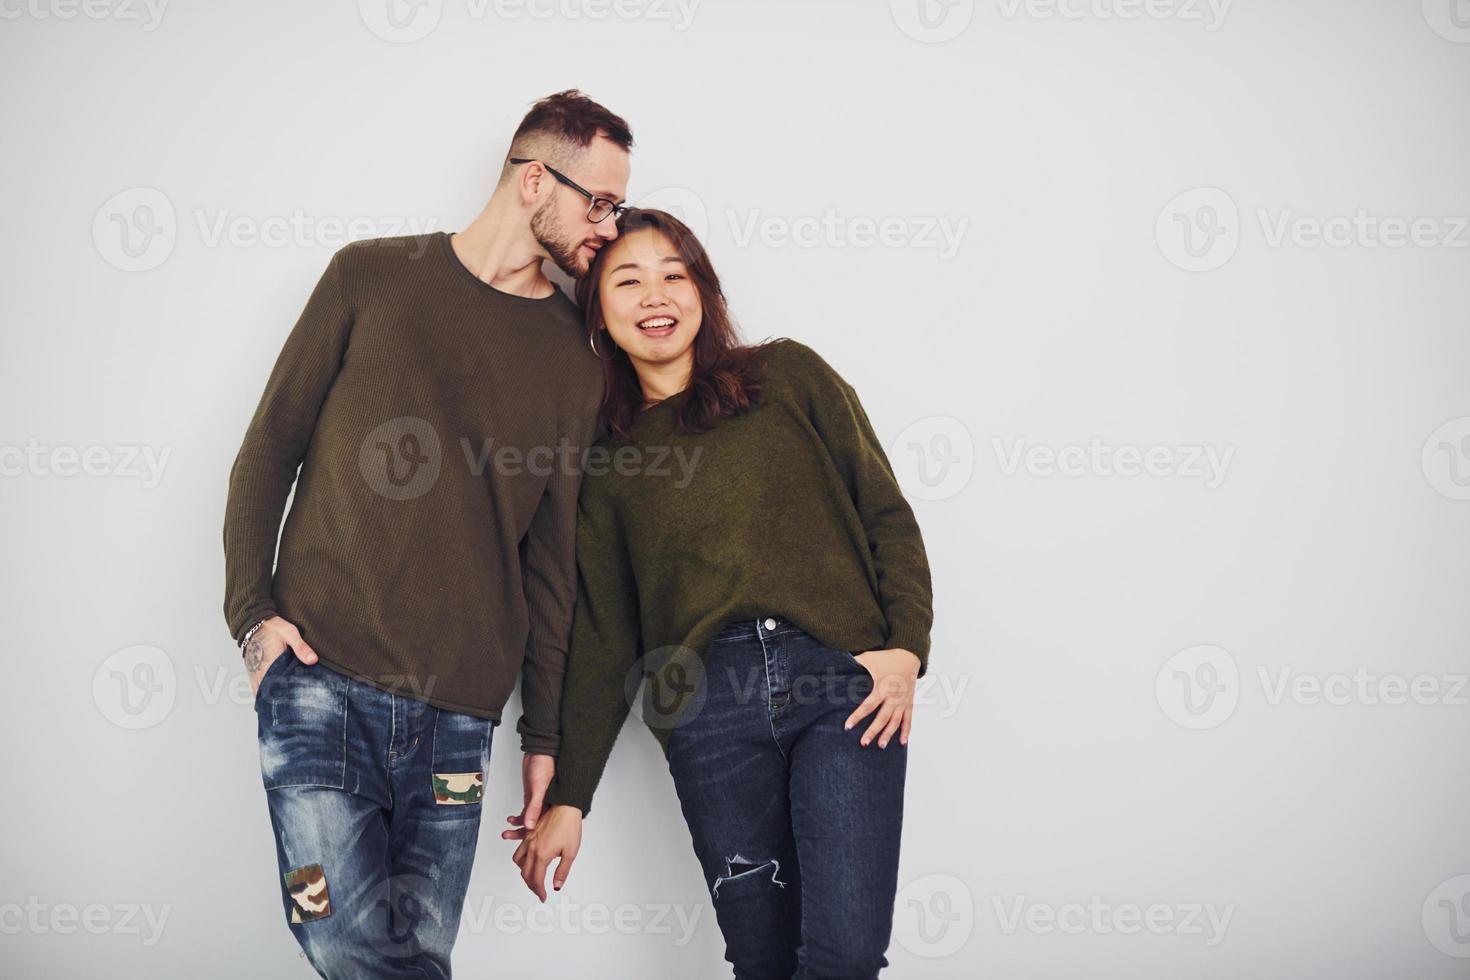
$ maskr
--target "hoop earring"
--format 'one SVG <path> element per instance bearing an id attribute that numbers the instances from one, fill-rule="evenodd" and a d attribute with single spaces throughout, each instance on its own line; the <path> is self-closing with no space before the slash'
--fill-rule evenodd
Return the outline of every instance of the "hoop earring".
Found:
<path id="1" fill-rule="evenodd" d="M 610 357 L 603 357 L 598 351 L 596 344 L 597 335 L 603 332 L 600 328 L 589 335 L 589 345 L 593 353 L 601 360 L 609 362 L 614 359 L 616 355 L 616 349 Z"/>

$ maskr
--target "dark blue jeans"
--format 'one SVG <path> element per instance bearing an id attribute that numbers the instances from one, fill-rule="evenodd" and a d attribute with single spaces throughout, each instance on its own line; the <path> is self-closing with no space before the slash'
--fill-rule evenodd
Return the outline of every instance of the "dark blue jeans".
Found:
<path id="1" fill-rule="evenodd" d="M 702 688 L 669 736 L 669 765 L 737 980 L 868 979 L 885 967 L 896 891 L 907 749 L 895 737 L 885 749 L 859 745 L 866 723 L 844 732 L 843 721 L 872 689 L 872 677 L 850 652 L 826 648 L 791 622 L 774 616 L 727 624 L 710 646 Z"/>
<path id="2" fill-rule="evenodd" d="M 494 721 L 445 710 L 356 681 L 322 664 L 303 665 L 289 649 L 269 665 L 255 700 L 262 774 L 276 843 L 284 912 L 289 926 L 316 972 L 327 978 L 447 978 L 476 847 Z"/>

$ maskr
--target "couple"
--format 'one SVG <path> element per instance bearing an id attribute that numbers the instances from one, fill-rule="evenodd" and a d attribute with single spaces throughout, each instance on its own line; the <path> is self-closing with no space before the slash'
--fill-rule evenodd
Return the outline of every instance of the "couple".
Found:
<path id="1" fill-rule="evenodd" d="M 283 912 L 311 964 L 324 977 L 447 977 L 479 831 L 492 732 L 520 679 L 523 811 L 509 819 L 521 876 L 543 901 L 548 870 L 559 889 L 572 868 L 593 794 L 639 681 L 647 677 L 642 714 L 663 748 L 737 978 L 877 977 L 891 930 L 913 686 L 926 664 L 932 615 L 929 571 L 918 527 L 854 390 L 813 350 L 791 339 L 741 346 L 707 253 L 683 223 L 663 212 L 623 208 L 632 138 L 625 121 L 574 90 L 538 101 L 518 127 L 490 203 L 465 231 L 354 243 L 335 254 L 279 356 L 231 472 L 224 528 L 227 618 L 254 686 L 261 768 L 278 858 Z M 578 310 L 541 271 L 547 258 L 577 281 Z"/>

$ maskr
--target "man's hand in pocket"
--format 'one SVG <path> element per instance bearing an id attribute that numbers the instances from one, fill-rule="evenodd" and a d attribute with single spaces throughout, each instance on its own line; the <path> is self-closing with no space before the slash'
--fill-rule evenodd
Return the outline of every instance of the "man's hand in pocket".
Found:
<path id="1" fill-rule="evenodd" d="M 252 696 L 258 693 L 260 682 L 273 661 L 285 653 L 292 652 L 304 664 L 315 664 L 318 658 L 314 651 L 302 638 L 296 627 L 279 616 L 274 616 L 267 620 L 254 632 L 246 643 L 243 652 L 243 660 L 246 672 L 250 679 Z"/>

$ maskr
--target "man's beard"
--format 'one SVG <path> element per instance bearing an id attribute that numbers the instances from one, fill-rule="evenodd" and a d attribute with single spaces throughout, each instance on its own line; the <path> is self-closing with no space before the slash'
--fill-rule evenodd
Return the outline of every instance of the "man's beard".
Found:
<path id="1" fill-rule="evenodd" d="M 570 246 L 561 239 L 559 223 L 549 216 L 550 202 L 534 212 L 531 218 L 530 227 L 536 240 L 548 253 L 553 262 L 566 274 L 574 279 L 579 279 L 586 274 L 588 266 L 579 263 L 580 242 Z"/>

